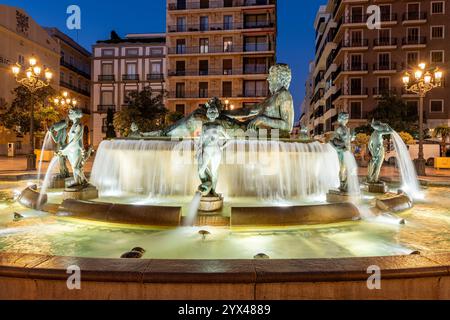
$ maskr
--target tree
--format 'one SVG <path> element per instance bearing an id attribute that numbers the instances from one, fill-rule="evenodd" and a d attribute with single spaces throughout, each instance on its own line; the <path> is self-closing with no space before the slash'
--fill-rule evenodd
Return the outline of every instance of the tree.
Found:
<path id="1" fill-rule="evenodd" d="M 393 94 L 389 93 L 383 95 L 379 101 L 375 109 L 367 114 L 368 120 L 374 119 L 389 124 L 396 132 L 407 132 L 414 136 L 418 134 L 418 116 L 416 112 L 411 112 L 407 104 L 400 98 Z M 356 129 L 356 132 L 360 132 L 368 134 L 372 131 L 370 125 L 366 125 Z"/>
<path id="2" fill-rule="evenodd" d="M 415 143 L 415 141 L 412 135 L 407 132 L 400 132 L 399 135 L 402 139 L 405 144 L 408 145 L 414 145 Z"/>
<path id="3" fill-rule="evenodd" d="M 109 108 L 107 111 L 106 122 L 106 138 L 111 139 L 116 138 L 117 136 L 115 131 L 114 122 L 114 113 L 113 109 Z"/>
<path id="4" fill-rule="evenodd" d="M 165 120 L 166 124 L 170 126 L 171 125 L 175 123 L 179 120 L 183 118 L 184 116 L 184 114 L 179 112 L 169 112 L 166 116 Z"/>
<path id="5" fill-rule="evenodd" d="M 446 144 L 447 144 L 447 140 L 450 136 L 450 127 L 446 125 L 442 125 L 435 128 L 433 133 L 433 137 L 438 138 L 438 136 L 441 140 L 441 156 L 445 157 L 447 153 L 447 149 Z"/>
<path id="6" fill-rule="evenodd" d="M 4 113 L 0 119 L 0 125 L 1 125 L 11 130 L 15 130 L 19 127 L 21 133 L 28 133 L 30 128 L 30 113 L 31 107 L 33 104 L 35 113 L 34 124 L 36 132 L 42 131 L 46 131 L 49 126 L 67 115 L 67 107 L 62 107 L 54 104 L 51 97 L 55 95 L 55 90 L 50 86 L 41 89 L 32 95 L 27 88 L 23 86 L 18 86 L 13 90 L 14 98 L 9 107 L 7 105 Z"/>
<path id="7" fill-rule="evenodd" d="M 129 93 L 128 98 L 128 105 L 114 115 L 114 125 L 121 135 L 127 136 L 132 123 L 135 122 L 143 133 L 162 129 L 165 117 L 168 112 L 163 103 L 164 93 L 154 94 L 149 86 L 140 91 L 134 91 Z"/>

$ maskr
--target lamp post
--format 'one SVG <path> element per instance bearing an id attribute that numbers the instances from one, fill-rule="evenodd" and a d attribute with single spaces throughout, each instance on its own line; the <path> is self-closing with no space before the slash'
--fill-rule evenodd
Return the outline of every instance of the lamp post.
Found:
<path id="1" fill-rule="evenodd" d="M 419 96 L 419 150 L 418 159 L 415 160 L 415 165 L 418 176 L 426 176 L 426 161 L 424 158 L 424 142 L 423 123 L 424 101 L 426 94 L 433 89 L 441 86 L 443 73 L 437 68 L 427 68 L 426 63 L 420 63 L 417 69 L 408 72 L 407 71 L 403 77 L 403 81 L 406 91 L 414 93 Z"/>
<path id="2" fill-rule="evenodd" d="M 69 92 L 66 91 L 62 92 L 61 96 L 57 97 L 54 98 L 53 101 L 56 105 L 64 106 L 66 105 L 72 107 L 77 107 L 75 106 L 79 103 L 78 102 L 75 98 L 70 98 L 68 93 Z"/>
<path id="3" fill-rule="evenodd" d="M 24 71 L 25 76 L 20 76 L 22 65 L 17 64 L 12 67 L 12 72 L 17 82 L 26 88 L 27 88 L 33 98 L 32 101 L 30 113 L 30 143 L 31 153 L 27 155 L 27 170 L 36 170 L 36 156 L 34 153 L 35 146 L 34 143 L 34 96 L 37 91 L 41 89 L 50 85 L 50 82 L 53 76 L 52 72 L 48 69 L 42 70 L 44 69 L 37 64 L 37 60 L 32 56 L 29 60 L 29 67 L 26 69 Z"/>

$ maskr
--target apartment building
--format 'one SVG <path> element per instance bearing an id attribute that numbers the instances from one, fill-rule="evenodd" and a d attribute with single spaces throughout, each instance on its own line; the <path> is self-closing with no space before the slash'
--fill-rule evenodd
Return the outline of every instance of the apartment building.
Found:
<path id="1" fill-rule="evenodd" d="M 91 53 L 81 46 L 71 38 L 56 28 L 44 28 L 48 33 L 60 45 L 60 62 L 59 79 L 60 91 L 67 91 L 70 97 L 76 99 L 78 108 L 82 110 L 84 114 L 83 121 L 85 133 L 84 134 L 84 142 L 86 145 L 90 144 L 90 138 L 92 133 L 91 116 L 91 96 L 90 92 L 91 86 Z"/>
<path id="2" fill-rule="evenodd" d="M 98 41 L 93 47 L 92 95 L 93 113 L 93 143 L 95 147 L 106 137 L 106 114 L 108 110 L 118 111 L 127 106 L 129 98 L 129 93 L 133 91 L 139 91 L 149 86 L 157 94 L 166 90 L 166 39 L 164 34 L 129 34 L 124 38 L 113 36 L 110 40 Z"/>
<path id="3" fill-rule="evenodd" d="M 266 80 L 269 69 L 275 62 L 277 22 L 277 13 L 276 0 L 167 0 L 167 34 L 168 98 L 166 104 L 169 110 L 188 114 L 202 105 L 210 98 L 216 96 L 224 101 L 225 107 L 230 109 L 243 107 L 260 102 L 268 95 L 268 86 Z"/>
<path id="4" fill-rule="evenodd" d="M 326 6 L 321 7 L 315 20 L 316 38 L 316 48 L 315 67 L 312 76 L 314 81 L 312 98 L 304 103 L 311 106 L 309 122 L 313 128 L 311 134 L 320 135 L 334 129 L 337 114 L 342 111 L 350 112 L 350 127 L 356 127 L 367 123 L 367 113 L 374 109 L 383 93 L 390 92 L 403 98 L 410 107 L 410 113 L 418 114 L 418 96 L 405 92 L 401 79 L 405 70 L 416 67 L 420 62 L 425 62 L 429 65 L 441 68 L 444 72 L 444 80 L 450 71 L 450 41 L 447 40 L 450 23 L 449 1 L 436 0 L 409 1 L 377 0 L 329 0 Z M 444 81 L 444 86 L 429 93 L 425 101 L 425 116 L 429 129 L 441 124 L 450 124 L 450 90 Z M 370 17 L 366 10 L 372 5 L 379 5 L 381 14 L 381 28 L 370 29 L 367 23 Z"/>
<path id="5" fill-rule="evenodd" d="M 0 115 L 5 112 L 10 105 L 14 98 L 13 91 L 18 85 L 11 71 L 11 67 L 17 63 L 28 68 L 28 60 L 33 56 L 37 59 L 39 64 L 51 70 L 54 75 L 51 85 L 55 89 L 59 88 L 59 63 L 60 51 L 59 44 L 38 24 L 25 11 L 20 8 L 1 4 L 0 7 L 0 109 Z M 29 153 L 29 137 L 19 132 L 21 130 L 10 130 L 0 126 L 0 155 L 5 155 L 7 152 L 7 143 L 11 142 L 15 143 L 16 150 L 16 154 L 25 154 Z"/>

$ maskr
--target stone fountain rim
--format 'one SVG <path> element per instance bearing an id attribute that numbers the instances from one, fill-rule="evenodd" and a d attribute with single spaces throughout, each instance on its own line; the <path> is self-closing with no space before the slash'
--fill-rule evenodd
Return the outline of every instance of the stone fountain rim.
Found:
<path id="1" fill-rule="evenodd" d="M 76 265 L 80 267 L 83 281 L 113 283 L 123 282 L 132 283 L 202 283 L 206 284 L 219 283 L 297 283 L 366 281 L 370 275 L 366 270 L 371 266 L 380 266 L 382 279 L 414 279 L 434 277 L 450 277 L 450 252 L 446 253 L 398 256 L 318 259 L 256 260 L 191 260 L 119 259 L 89 258 L 18 253 L 0 252 L 0 278 L 14 278 L 40 280 L 55 280 L 66 281 L 68 276 L 67 271 L 68 266 Z"/>

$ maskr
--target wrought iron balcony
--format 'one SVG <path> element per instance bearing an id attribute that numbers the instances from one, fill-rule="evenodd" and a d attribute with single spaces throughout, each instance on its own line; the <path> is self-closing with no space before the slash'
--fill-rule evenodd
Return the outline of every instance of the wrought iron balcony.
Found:
<path id="1" fill-rule="evenodd" d="M 181 24 L 168 26 L 169 33 L 193 32 L 197 32 L 202 31 L 202 32 L 215 31 L 241 30 L 248 29 L 275 28 L 275 23 L 269 21 L 263 22 L 249 22 L 219 23 L 197 24 L 191 24 L 187 25 Z"/>
<path id="2" fill-rule="evenodd" d="M 223 8 L 230 7 L 240 7 L 261 6 L 274 5 L 276 0 L 211 0 L 209 1 L 197 1 L 193 2 L 181 1 L 177 1 L 174 3 L 169 3 L 168 8 L 169 11 L 186 10 L 209 9 Z"/>
<path id="3" fill-rule="evenodd" d="M 397 44 L 397 38 L 380 38 L 378 39 L 374 39 L 374 47 L 385 46 L 396 46 Z"/>
<path id="4" fill-rule="evenodd" d="M 61 58 L 60 61 L 60 65 L 65 67 L 71 70 L 89 80 L 91 79 L 91 75 L 88 73 L 80 69 L 76 66 L 75 65 L 65 61 L 64 58 Z"/>
<path id="5" fill-rule="evenodd" d="M 99 75 L 98 77 L 98 81 L 101 82 L 114 82 L 115 80 L 115 75 Z"/>
<path id="6" fill-rule="evenodd" d="M 425 37 L 404 37 L 402 40 L 402 45 L 425 45 L 427 42 L 427 38 Z"/>
<path id="7" fill-rule="evenodd" d="M 147 74 L 147 81 L 150 81 L 161 82 L 165 81 L 164 76 L 164 74 Z"/>
<path id="8" fill-rule="evenodd" d="M 78 87 L 61 80 L 60 82 L 60 86 L 64 87 L 68 89 L 76 92 L 85 96 L 90 97 L 90 93 L 89 91 Z"/>
<path id="9" fill-rule="evenodd" d="M 393 62 L 385 64 L 383 63 L 375 63 L 373 66 L 373 70 L 376 71 L 397 71 L 397 64 L 396 62 Z"/>
<path id="10" fill-rule="evenodd" d="M 401 19 L 405 22 L 406 21 L 414 21 L 427 20 L 427 12 L 407 12 L 403 14 L 403 19 Z"/>
<path id="11" fill-rule="evenodd" d="M 168 54 L 175 55 L 198 54 L 206 54 L 204 55 L 219 53 L 232 53 L 255 52 L 260 52 L 273 51 L 272 47 L 270 43 L 253 43 L 251 44 L 247 44 L 244 46 L 233 45 L 219 46 L 215 46 L 203 45 L 190 47 L 184 46 L 177 46 L 168 48 Z"/>
<path id="12" fill-rule="evenodd" d="M 122 80 L 125 81 L 139 81 L 140 77 L 139 78 L 139 74 L 126 74 L 122 75 Z"/>

